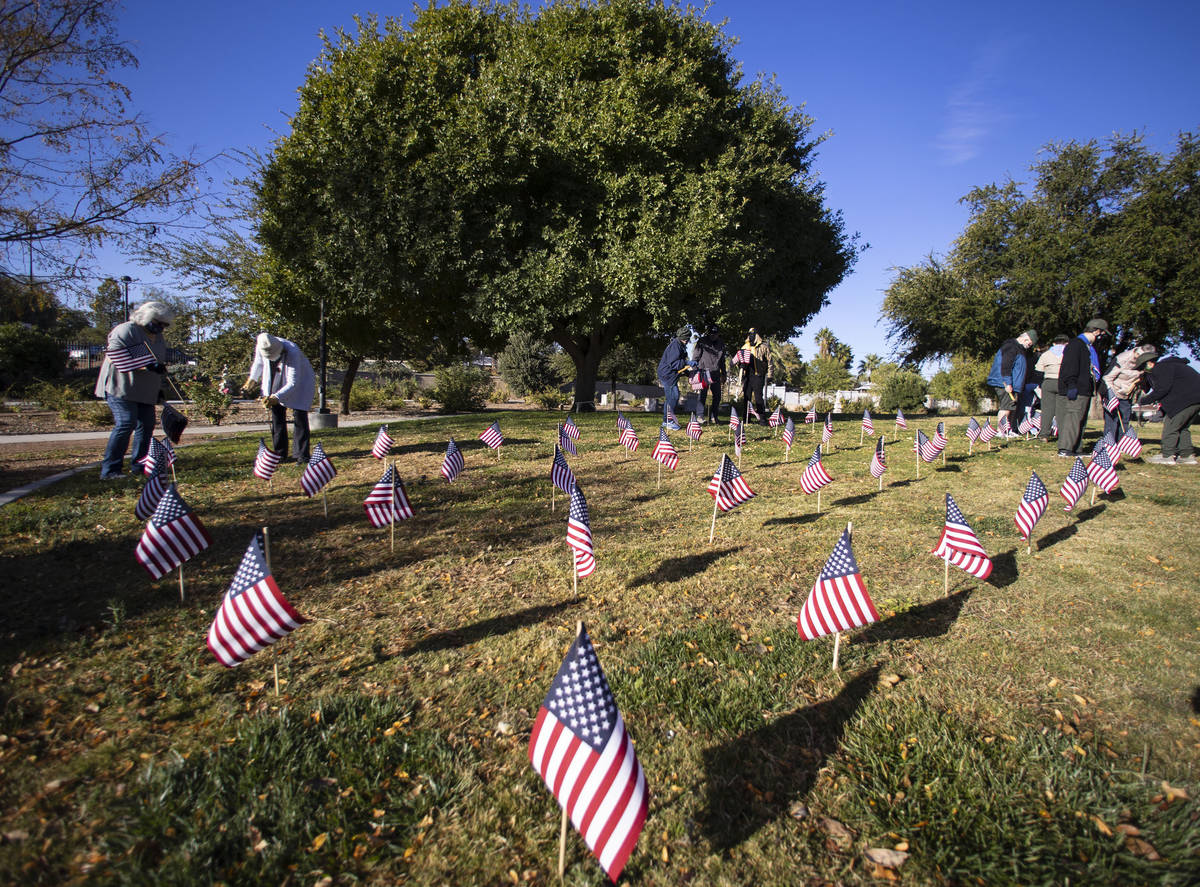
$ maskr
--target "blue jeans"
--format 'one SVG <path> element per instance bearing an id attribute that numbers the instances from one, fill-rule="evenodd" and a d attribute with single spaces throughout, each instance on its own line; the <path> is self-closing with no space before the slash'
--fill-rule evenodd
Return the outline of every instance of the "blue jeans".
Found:
<path id="1" fill-rule="evenodd" d="M 668 416 L 673 415 L 679 398 L 679 391 L 677 377 L 667 380 L 660 379 L 664 389 L 663 420 L 664 422 L 668 421 Z"/>
<path id="2" fill-rule="evenodd" d="M 156 424 L 155 404 L 137 403 L 107 394 L 106 400 L 114 418 L 114 426 L 107 444 L 101 467 L 101 478 L 122 474 L 124 457 L 132 434 L 133 438 L 132 462 L 134 467 L 147 454 Z"/>
<path id="3" fill-rule="evenodd" d="M 1106 434 L 1111 433 L 1114 440 L 1119 440 L 1130 426 L 1131 412 L 1131 401 L 1127 399 L 1119 399 L 1117 415 L 1104 410 L 1104 428 Z"/>

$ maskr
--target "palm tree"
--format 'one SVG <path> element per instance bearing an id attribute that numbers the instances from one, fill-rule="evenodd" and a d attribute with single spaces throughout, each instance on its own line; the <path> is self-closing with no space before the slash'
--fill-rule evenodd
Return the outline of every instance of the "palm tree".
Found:
<path id="1" fill-rule="evenodd" d="M 831 356 L 837 339 L 830 329 L 826 328 L 822 328 L 814 335 L 814 341 L 818 349 L 818 354 L 820 357 L 827 358 Z"/>
<path id="2" fill-rule="evenodd" d="M 868 354 L 859 362 L 858 371 L 860 382 L 864 380 L 869 382 L 873 372 L 882 364 L 883 360 L 878 354 Z"/>

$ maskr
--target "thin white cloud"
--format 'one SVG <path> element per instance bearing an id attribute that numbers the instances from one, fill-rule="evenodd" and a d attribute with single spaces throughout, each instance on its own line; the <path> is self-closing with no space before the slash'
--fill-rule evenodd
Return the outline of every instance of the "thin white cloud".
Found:
<path id="1" fill-rule="evenodd" d="M 996 106 L 995 87 L 1000 83 L 1005 61 L 1010 56 L 1008 42 L 992 42 L 982 48 L 976 56 L 966 77 L 956 85 L 947 99 L 944 124 L 935 141 L 944 164 L 957 165 L 970 161 L 979 154 L 982 145 L 1008 115 Z"/>

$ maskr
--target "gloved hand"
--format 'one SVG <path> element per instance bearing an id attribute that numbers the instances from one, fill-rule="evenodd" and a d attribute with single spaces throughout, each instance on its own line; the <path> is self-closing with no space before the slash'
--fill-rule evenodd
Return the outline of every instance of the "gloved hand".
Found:
<path id="1" fill-rule="evenodd" d="M 1067 399 L 1070 401 L 1075 401 L 1078 396 L 1078 388 L 1072 387 L 1067 389 Z"/>
<path id="2" fill-rule="evenodd" d="M 167 371 L 166 365 L 162 363 L 157 363 L 150 367 L 152 371 L 161 375 L 165 375 Z"/>
<path id="3" fill-rule="evenodd" d="M 256 380 L 252 379 L 248 379 L 241 385 L 241 391 L 244 393 L 249 391 L 257 385 Z"/>
<path id="4" fill-rule="evenodd" d="M 271 407 L 278 406 L 280 403 L 279 399 L 274 395 L 270 395 L 263 399 L 266 406 Z"/>

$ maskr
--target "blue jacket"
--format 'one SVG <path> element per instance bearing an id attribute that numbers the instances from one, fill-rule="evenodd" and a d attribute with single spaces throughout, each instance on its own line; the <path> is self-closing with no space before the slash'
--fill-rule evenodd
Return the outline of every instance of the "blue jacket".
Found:
<path id="1" fill-rule="evenodd" d="M 677 379 L 678 372 L 689 364 L 686 347 L 678 338 L 673 338 L 667 346 L 660 360 L 657 371 L 658 379 L 663 383 Z"/>
<path id="2" fill-rule="evenodd" d="M 1014 338 L 1004 342 L 996 354 L 986 383 L 993 388 L 1003 388 L 1010 384 L 1015 395 L 1019 395 L 1022 390 L 1026 374 L 1027 362 L 1025 350 Z"/>

